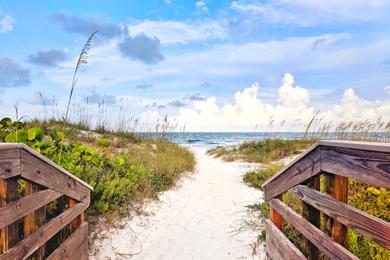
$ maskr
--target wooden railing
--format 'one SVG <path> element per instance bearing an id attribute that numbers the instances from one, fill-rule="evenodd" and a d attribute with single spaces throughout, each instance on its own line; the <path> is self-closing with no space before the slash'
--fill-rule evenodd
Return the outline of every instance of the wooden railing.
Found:
<path id="1" fill-rule="evenodd" d="M 84 212 L 90 204 L 90 186 L 38 153 L 23 144 L 12 144 L 0 143 L 0 259 L 88 259 L 88 229 L 87 224 L 84 220 Z"/>
<path id="2" fill-rule="evenodd" d="M 347 204 L 348 188 L 348 177 L 364 183 L 390 189 L 390 144 L 342 141 L 319 141 L 263 185 L 266 201 L 270 206 L 270 221 L 266 220 L 266 249 L 268 259 L 318 259 L 322 257 L 329 259 L 359 259 L 347 249 L 347 232 L 349 227 L 385 248 L 390 249 L 390 223 L 366 213 Z M 305 249 L 302 253 L 281 231 L 284 221 L 288 222 L 298 230 L 305 238 Z M 285 192 L 290 192 L 302 200 L 303 207 L 301 216 L 281 201 L 281 197 Z M 327 230 L 322 231 L 320 220 L 321 211 L 324 215 Z M 320 175 L 325 176 L 324 192 L 320 192 Z"/>

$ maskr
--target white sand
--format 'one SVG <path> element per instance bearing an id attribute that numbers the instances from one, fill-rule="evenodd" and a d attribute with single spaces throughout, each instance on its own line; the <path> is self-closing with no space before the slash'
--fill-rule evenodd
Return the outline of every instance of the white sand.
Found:
<path id="1" fill-rule="evenodd" d="M 206 148 L 193 148 L 198 162 L 196 173 L 182 179 L 177 187 L 160 195 L 160 201 L 153 201 L 145 204 L 144 211 L 151 215 L 137 216 L 126 222 L 123 229 L 112 230 L 105 239 L 96 241 L 93 247 L 101 249 L 99 254 L 89 259 L 160 259 L 178 260 L 195 259 L 265 259 L 264 246 L 260 246 L 260 254 L 252 257 L 252 247 L 260 230 L 248 229 L 244 222 L 252 220 L 246 206 L 252 204 L 260 202 L 262 198 L 262 192 L 245 185 L 242 181 L 242 175 L 250 168 L 256 167 L 245 163 L 228 163 L 211 157 L 205 154 Z"/>

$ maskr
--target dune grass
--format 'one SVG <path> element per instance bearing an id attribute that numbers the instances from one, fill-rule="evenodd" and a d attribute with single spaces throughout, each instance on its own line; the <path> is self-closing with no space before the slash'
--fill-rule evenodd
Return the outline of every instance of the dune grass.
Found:
<path id="1" fill-rule="evenodd" d="M 283 158 L 291 155 L 298 154 L 308 147 L 316 142 L 318 140 L 313 138 L 314 139 L 300 139 L 294 140 L 272 139 L 268 139 L 245 142 L 241 144 L 233 146 L 222 147 L 222 146 L 214 148 L 208 150 L 208 154 L 221 158 L 226 161 L 237 161 L 237 160 L 256 163 L 269 163 Z"/>
<path id="2" fill-rule="evenodd" d="M 20 142 L 28 145 L 86 182 L 94 188 L 91 194 L 91 205 L 87 212 L 91 216 L 97 216 L 103 214 L 110 218 L 123 216 L 128 214 L 135 204 L 141 204 L 144 198 L 157 198 L 158 192 L 166 190 L 173 186 L 182 173 L 194 170 L 195 160 L 193 154 L 186 149 L 165 139 L 147 139 L 131 133 L 123 133 L 107 132 L 100 134 L 85 127 L 80 129 L 77 124 L 71 124 L 65 121 L 51 120 L 40 121 L 36 120 L 26 122 L 14 121 L 6 118 L 0 121 L 0 142 Z"/>

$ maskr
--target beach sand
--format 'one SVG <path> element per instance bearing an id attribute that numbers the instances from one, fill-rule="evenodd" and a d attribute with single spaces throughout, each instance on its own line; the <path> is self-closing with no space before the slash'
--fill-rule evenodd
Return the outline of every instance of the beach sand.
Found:
<path id="1" fill-rule="evenodd" d="M 253 220 L 246 206 L 262 201 L 262 193 L 258 190 L 249 187 L 243 183 L 242 176 L 247 170 L 255 168 L 254 164 L 231 162 L 225 162 L 207 155 L 206 148 L 192 148 L 197 158 L 197 168 L 195 172 L 182 178 L 176 187 L 160 194 L 159 201 L 150 201 L 145 203 L 143 210 L 146 214 L 136 216 L 126 222 L 122 229 L 114 229 L 106 233 L 106 237 L 95 241 L 93 248 L 99 248 L 100 252 L 95 256 L 91 256 L 90 259 L 167 259 L 171 260 L 202 259 L 265 259 L 265 250 L 263 244 L 259 245 L 258 254 L 252 257 L 253 246 L 260 232 L 258 228 L 251 228 L 246 223 Z"/>

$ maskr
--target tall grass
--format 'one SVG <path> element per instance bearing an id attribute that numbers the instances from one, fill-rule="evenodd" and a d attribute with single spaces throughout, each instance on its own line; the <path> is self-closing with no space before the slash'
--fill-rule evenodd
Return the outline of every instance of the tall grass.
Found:
<path id="1" fill-rule="evenodd" d="M 79 74 L 81 66 L 88 63 L 88 52 L 90 49 L 93 37 L 94 37 L 97 32 L 98 31 L 95 31 L 89 36 L 80 53 L 74 71 L 71 86 L 71 88 L 68 100 L 66 111 L 65 119 L 66 123 L 68 121 L 69 111 L 73 94 L 75 87 L 79 77 Z"/>

